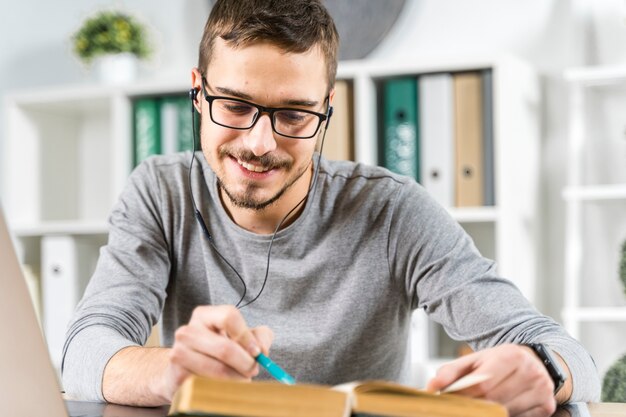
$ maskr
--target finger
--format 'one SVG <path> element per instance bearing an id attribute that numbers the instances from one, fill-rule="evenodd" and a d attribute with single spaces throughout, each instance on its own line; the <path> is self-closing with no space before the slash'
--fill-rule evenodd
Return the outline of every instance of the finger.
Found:
<path id="1" fill-rule="evenodd" d="M 227 305 L 222 306 L 202 306 L 198 307 L 194 310 L 190 324 L 192 323 L 206 326 L 210 329 L 217 333 L 227 334 L 226 336 L 240 345 L 247 351 L 250 356 L 256 357 L 261 351 L 251 331 L 248 327 L 240 311 L 233 306 Z"/>
<path id="2" fill-rule="evenodd" d="M 476 375 L 477 377 L 483 375 L 489 375 L 489 378 L 481 382 L 455 392 L 458 394 L 476 398 L 486 398 L 492 400 L 501 402 L 499 397 L 503 397 L 503 383 L 510 387 L 523 386 L 524 381 L 521 376 L 516 374 L 516 368 L 504 366 L 500 361 L 481 361 L 471 373 L 464 376 Z"/>
<path id="3" fill-rule="evenodd" d="M 274 338 L 274 333 L 269 327 L 265 326 L 261 326 L 251 329 L 253 335 L 257 341 L 257 342 L 264 354 L 269 355 L 269 350 Z"/>
<path id="4" fill-rule="evenodd" d="M 182 344 L 178 344 L 170 351 L 170 359 L 172 363 L 183 370 L 181 374 L 185 372 L 202 376 L 230 379 L 246 380 L 258 374 L 258 366 L 255 366 L 246 372 L 243 372 L 230 366 L 226 362 L 191 348 L 187 345 Z"/>
<path id="5" fill-rule="evenodd" d="M 504 404 L 509 411 L 510 415 L 523 415 L 527 412 L 529 416 L 539 415 L 540 416 L 549 416 L 553 414 L 556 409 L 556 401 L 554 397 L 552 381 L 548 378 L 535 379 L 530 381 L 525 377 L 525 386 L 530 388 L 508 399 Z"/>
<path id="6" fill-rule="evenodd" d="M 439 391 L 473 370 L 479 364 L 480 352 L 470 354 L 454 360 L 440 367 L 437 371 L 436 376 L 427 383 L 426 390 L 429 391 Z"/>
<path id="7" fill-rule="evenodd" d="M 243 376 L 247 378 L 254 376 L 258 373 L 258 367 L 254 359 L 242 346 L 226 337 L 201 327 L 188 325 L 180 327 L 175 334 L 175 340 L 174 349 L 181 348 L 186 348 L 181 352 L 186 352 L 191 351 L 200 355 L 200 357 L 194 356 L 198 361 L 211 359 L 219 361 L 238 372 Z M 204 366 L 202 363 L 197 363 L 192 370 Z"/>

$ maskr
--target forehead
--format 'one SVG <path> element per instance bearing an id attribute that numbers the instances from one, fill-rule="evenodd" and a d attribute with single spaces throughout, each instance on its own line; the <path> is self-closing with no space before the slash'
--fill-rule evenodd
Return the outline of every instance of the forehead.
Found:
<path id="1" fill-rule="evenodd" d="M 215 41 L 206 75 L 208 81 L 211 86 L 223 87 L 244 92 L 257 100 L 268 101 L 297 98 L 315 100 L 320 100 L 327 94 L 328 86 L 325 59 L 319 47 L 316 46 L 303 53 L 289 53 L 269 43 L 256 43 L 251 45 L 236 47 L 229 46 L 226 42 L 218 37 Z"/>

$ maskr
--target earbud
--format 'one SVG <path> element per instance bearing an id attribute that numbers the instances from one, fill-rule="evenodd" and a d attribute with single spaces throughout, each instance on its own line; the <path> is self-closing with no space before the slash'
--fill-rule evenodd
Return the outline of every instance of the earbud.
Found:
<path id="1" fill-rule="evenodd" d="M 327 130 L 332 116 L 334 111 L 334 110 L 333 106 L 330 106 L 328 112 L 328 116 L 326 122 L 325 129 Z"/>
<path id="2" fill-rule="evenodd" d="M 197 97 L 198 91 L 196 88 L 193 88 L 189 90 L 189 99 L 193 102 L 195 102 Z"/>

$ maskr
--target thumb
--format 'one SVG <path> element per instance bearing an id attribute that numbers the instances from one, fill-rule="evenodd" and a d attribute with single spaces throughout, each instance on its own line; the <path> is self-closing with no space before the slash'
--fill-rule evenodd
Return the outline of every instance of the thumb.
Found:
<path id="1" fill-rule="evenodd" d="M 258 326 L 258 327 L 251 329 L 252 333 L 258 344 L 261 350 L 264 354 L 269 355 L 269 350 L 274 338 L 274 333 L 269 327 L 265 326 Z"/>
<path id="2" fill-rule="evenodd" d="M 429 380 L 426 386 L 426 390 L 433 392 L 441 390 L 472 371 L 475 359 L 475 354 L 471 354 L 452 361 L 440 367 L 435 376 Z"/>

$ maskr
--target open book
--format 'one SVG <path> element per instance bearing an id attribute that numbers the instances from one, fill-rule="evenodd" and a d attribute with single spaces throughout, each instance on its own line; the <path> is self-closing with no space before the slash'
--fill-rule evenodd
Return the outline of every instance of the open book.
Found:
<path id="1" fill-rule="evenodd" d="M 246 382 L 226 380 L 220 380 L 191 376 L 181 386 L 175 396 L 170 409 L 169 416 L 226 416 L 249 417 L 339 417 L 358 416 L 418 417 L 507 417 L 507 410 L 497 403 L 474 399 L 453 394 L 436 394 L 398 384 L 381 381 L 363 381 L 336 386 L 310 385 L 306 384 L 286 385 L 271 381 L 260 381 Z"/>

